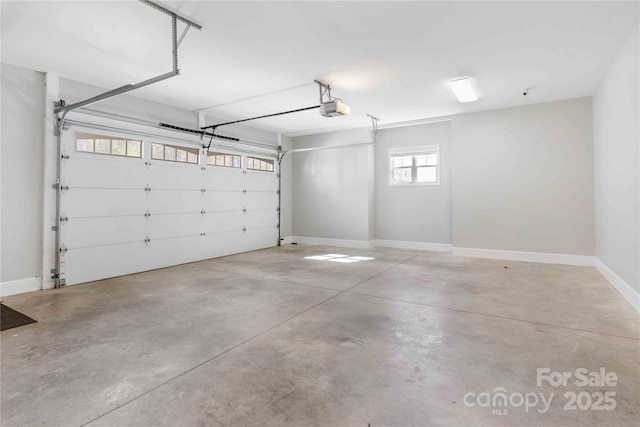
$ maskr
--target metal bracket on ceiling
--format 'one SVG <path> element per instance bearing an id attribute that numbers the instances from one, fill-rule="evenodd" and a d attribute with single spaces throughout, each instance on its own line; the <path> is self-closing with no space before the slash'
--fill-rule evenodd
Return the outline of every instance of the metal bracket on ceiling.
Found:
<path id="1" fill-rule="evenodd" d="M 324 83 L 318 80 L 313 81 L 319 85 L 319 95 L 320 103 L 330 102 L 334 99 L 336 99 L 331 96 L 331 89 L 330 85 Z M 325 95 L 327 99 L 325 102 Z"/>
<path id="2" fill-rule="evenodd" d="M 367 116 L 371 118 L 373 131 L 374 139 L 375 142 L 377 142 L 377 138 L 378 126 L 379 119 L 374 116 L 370 114 L 366 114 Z"/>

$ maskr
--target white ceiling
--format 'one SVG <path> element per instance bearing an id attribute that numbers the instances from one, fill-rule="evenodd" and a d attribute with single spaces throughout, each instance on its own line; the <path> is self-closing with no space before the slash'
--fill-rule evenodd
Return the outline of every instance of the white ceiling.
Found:
<path id="1" fill-rule="evenodd" d="M 254 126 L 291 135 L 368 126 L 367 112 L 380 118 L 382 124 L 591 95 L 634 26 L 638 24 L 639 2 L 628 2 L 250 2 L 168 1 L 162 3 L 204 25 L 202 31 L 190 30 L 179 49 L 181 76 L 137 91 L 132 95 L 232 120 L 316 105 L 319 91 L 313 80 L 320 79 L 333 86 L 332 95 L 343 98 L 352 108 L 352 116 L 326 119 L 311 111 L 251 122 Z M 170 18 L 137 1 L 115 2 L 80 1 L 52 2 L 2 1 L 2 61 L 36 70 L 56 72 L 64 77 L 108 88 L 134 83 L 171 70 Z M 471 76 L 480 98 L 476 103 L 458 104 L 446 83 L 452 78 Z M 526 87 L 534 87 L 526 97 L 521 94 Z"/>

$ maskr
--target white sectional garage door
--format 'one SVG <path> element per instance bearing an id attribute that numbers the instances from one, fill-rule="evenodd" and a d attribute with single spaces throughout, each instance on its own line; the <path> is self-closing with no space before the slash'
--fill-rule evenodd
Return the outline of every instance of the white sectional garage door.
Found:
<path id="1" fill-rule="evenodd" d="M 110 131 L 87 130 L 74 126 L 63 135 L 63 155 L 70 156 L 62 162 L 61 175 L 62 188 L 61 209 L 63 220 L 61 227 L 61 244 L 66 250 L 62 258 L 63 276 L 67 285 L 75 284 L 258 249 L 275 246 L 278 240 L 277 218 L 278 186 L 276 171 L 261 171 L 247 170 L 247 155 L 231 150 L 218 150 L 242 156 L 242 169 L 208 165 L 201 149 L 198 164 L 191 164 L 151 159 L 151 142 L 175 145 L 181 144 Z M 76 132 L 88 132 L 116 137 L 142 140 L 142 158 L 133 158 L 83 152 L 76 150 Z M 191 149 L 196 145 L 182 144 Z"/>

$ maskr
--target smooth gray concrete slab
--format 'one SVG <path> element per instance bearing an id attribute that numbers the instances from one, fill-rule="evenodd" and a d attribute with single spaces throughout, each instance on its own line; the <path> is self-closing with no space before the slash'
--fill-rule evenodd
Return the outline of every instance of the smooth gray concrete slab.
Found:
<path id="1" fill-rule="evenodd" d="M 638 360 L 640 354 L 637 341 L 552 327 L 540 328 L 534 324 L 348 294 L 342 294 L 257 338 L 246 345 L 209 362 L 90 424 L 94 426 L 134 425 L 226 425 L 359 426 L 502 425 L 633 425 L 639 416 L 637 401 L 639 387 Z M 563 411 L 566 391 L 582 391 L 574 387 L 536 386 L 536 369 L 543 366 L 562 371 L 584 367 L 596 371 L 603 366 L 621 377 L 616 387 L 617 407 L 615 411 Z M 501 386 L 508 393 L 543 393 L 547 399 L 554 393 L 548 412 L 537 413 L 545 408 L 541 402 L 527 411 L 522 407 L 510 408 L 506 416 L 492 415 L 492 408 L 464 405 L 464 394 L 492 391 Z"/>
<path id="2" fill-rule="evenodd" d="M 386 272 L 350 290 L 351 291 L 375 296 L 516 319 L 640 339 L 640 322 L 637 314 L 626 300 L 592 267 L 582 267 L 460 257 L 442 253 L 429 253 L 419 255 Z"/>
<path id="3" fill-rule="evenodd" d="M 4 303 L 33 317 L 39 321 L 30 328 L 22 327 L 2 332 L 1 361 L 2 395 L 1 420 L 3 426 L 34 425 L 80 425 L 178 375 L 335 294 L 333 291 L 204 270 L 193 267 L 181 266 L 117 279 L 51 291 L 6 298 Z"/>
<path id="4" fill-rule="evenodd" d="M 274 256 L 263 251 L 257 251 L 199 262 L 194 264 L 201 267 L 222 271 L 286 281 L 332 289 L 345 290 L 417 255 L 418 251 L 398 250 L 383 248 L 363 249 L 341 248 L 326 246 L 316 246 L 286 245 Z M 325 254 L 342 254 L 356 256 L 372 257 L 376 260 L 346 264 L 335 262 L 312 260 L 304 257 Z"/>
<path id="5" fill-rule="evenodd" d="M 263 250 L 55 290 L 3 298 L 5 303 L 40 322 L 1 332 L 1 425 L 75 426 L 84 424 L 117 426 L 202 425 L 378 426 L 387 425 L 636 425 L 640 418 L 640 341 L 637 332 L 639 318 L 595 270 L 588 268 L 470 259 L 434 253 L 388 249 L 351 249 L 299 245 Z M 556 393 L 547 413 L 509 406 L 507 415 L 492 415 L 492 407 L 465 406 L 465 393 L 493 392 L 501 387 L 508 393 Z M 555 371 L 600 370 L 617 373 L 617 386 L 536 386 L 536 369 L 545 367 Z M 615 391 L 615 410 L 563 410 L 566 392 L 594 393 Z M 377 259 L 346 264 L 303 259 L 328 253 L 369 256 Z"/>

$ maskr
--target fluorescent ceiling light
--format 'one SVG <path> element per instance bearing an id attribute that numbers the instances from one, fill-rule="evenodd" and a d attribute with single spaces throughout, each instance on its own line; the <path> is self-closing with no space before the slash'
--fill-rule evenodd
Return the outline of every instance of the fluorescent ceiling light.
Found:
<path id="1" fill-rule="evenodd" d="M 478 98 L 474 91 L 469 78 L 462 78 L 460 79 L 452 80 L 448 83 L 456 96 L 461 103 L 476 101 Z"/>

